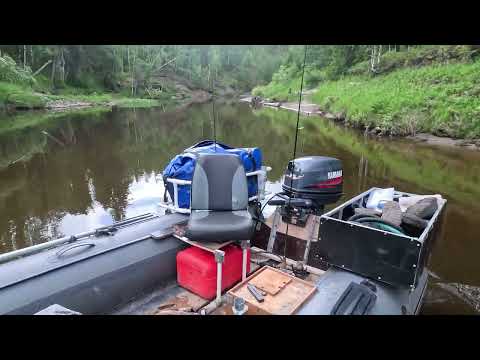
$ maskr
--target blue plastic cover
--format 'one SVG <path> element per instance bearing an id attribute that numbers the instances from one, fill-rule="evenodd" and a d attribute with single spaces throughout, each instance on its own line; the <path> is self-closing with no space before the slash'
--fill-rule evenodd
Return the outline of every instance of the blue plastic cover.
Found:
<path id="1" fill-rule="evenodd" d="M 227 145 L 218 142 L 216 143 L 212 140 L 204 140 L 184 150 L 182 154 L 176 155 L 165 168 L 163 172 L 163 176 L 166 188 L 172 200 L 174 200 L 174 195 L 173 186 L 170 182 L 165 182 L 166 178 L 172 178 L 184 180 L 192 180 L 196 160 L 196 155 L 200 153 L 231 153 L 239 156 L 247 173 L 261 169 L 262 163 L 262 156 L 260 148 L 233 148 Z M 180 208 L 190 208 L 190 185 L 178 185 L 178 204 Z M 255 176 L 247 178 L 249 197 L 257 195 L 258 188 L 257 183 L 257 178 Z"/>

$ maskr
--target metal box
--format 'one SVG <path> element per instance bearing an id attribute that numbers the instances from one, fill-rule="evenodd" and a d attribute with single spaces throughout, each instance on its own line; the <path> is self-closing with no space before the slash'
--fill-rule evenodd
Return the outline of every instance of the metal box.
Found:
<path id="1" fill-rule="evenodd" d="M 319 241 L 312 243 L 309 255 L 308 265 L 319 267 L 326 263 L 393 286 L 416 288 L 418 279 L 428 261 L 432 245 L 442 223 L 441 219 L 446 202 L 445 198 L 439 201 L 439 207 L 430 220 L 425 230 L 417 237 L 401 235 L 365 226 L 361 224 L 345 221 L 354 213 L 353 204 L 365 204 L 370 193 L 379 188 L 373 188 L 355 197 L 321 216 L 320 221 Z M 395 191 L 394 199 L 399 197 L 416 195 L 413 194 Z"/>

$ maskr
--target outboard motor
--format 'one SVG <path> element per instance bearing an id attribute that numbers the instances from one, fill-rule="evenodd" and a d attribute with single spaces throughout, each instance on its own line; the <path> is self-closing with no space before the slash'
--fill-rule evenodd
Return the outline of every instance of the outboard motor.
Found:
<path id="1" fill-rule="evenodd" d="M 280 195 L 284 198 L 280 200 L 273 199 L 269 201 L 269 205 L 280 205 L 281 209 L 282 221 L 301 226 L 305 226 L 309 214 L 319 215 L 323 214 L 325 205 L 337 202 L 343 194 L 343 172 L 341 160 L 334 158 L 319 156 L 309 156 L 296 159 L 289 162 L 284 176 L 282 188 L 285 191 Z"/>

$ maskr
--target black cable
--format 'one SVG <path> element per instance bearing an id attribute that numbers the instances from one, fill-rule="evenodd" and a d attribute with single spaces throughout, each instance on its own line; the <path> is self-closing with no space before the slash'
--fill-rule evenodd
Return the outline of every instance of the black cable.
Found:
<path id="1" fill-rule="evenodd" d="M 277 193 L 276 193 L 272 196 L 271 196 L 269 200 L 265 202 L 265 204 L 261 207 L 260 212 L 260 214 L 263 214 L 263 211 L 266 206 L 270 200 L 277 196 L 282 197 L 279 195 L 283 193 L 281 192 Z M 253 218 L 256 222 L 255 221 L 254 230 L 259 222 L 263 223 L 264 225 L 268 226 L 265 222 L 257 218 Z M 257 203 L 261 203 L 259 202 L 257 201 Z"/>

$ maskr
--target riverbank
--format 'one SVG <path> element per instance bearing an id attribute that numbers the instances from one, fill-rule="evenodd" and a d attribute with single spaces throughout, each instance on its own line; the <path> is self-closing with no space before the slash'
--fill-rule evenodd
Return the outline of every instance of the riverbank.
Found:
<path id="1" fill-rule="evenodd" d="M 67 93 L 53 94 L 36 92 L 33 88 L 4 82 L 0 82 L 0 109 L 25 111 L 26 110 L 42 110 L 63 111 L 71 109 L 74 110 L 89 107 L 108 106 L 106 107 L 135 108 L 160 107 L 164 108 L 179 107 L 184 107 L 194 103 L 201 103 L 210 100 L 210 94 L 204 90 L 198 89 L 191 90 L 187 88 L 183 89 L 174 93 L 164 94 L 161 99 L 128 97 L 118 93 L 109 93 L 75 94 Z"/>
<path id="2" fill-rule="evenodd" d="M 449 137 L 453 139 L 465 139 L 476 142 L 480 137 L 480 61 L 468 63 L 436 64 L 430 66 L 401 68 L 388 73 L 375 76 L 363 75 L 351 75 L 335 81 L 324 81 L 317 86 L 310 100 L 314 104 L 319 106 L 326 116 L 342 122 L 348 126 L 360 128 L 378 135 L 415 136 L 421 132 L 441 137 Z M 290 80 L 283 83 L 271 83 L 265 86 L 255 88 L 252 93 L 257 96 L 266 97 L 280 101 L 294 101 L 298 96 L 294 81 Z"/>
<path id="3" fill-rule="evenodd" d="M 451 137 L 439 136 L 427 133 L 416 133 L 411 135 L 406 135 L 405 138 L 420 143 L 431 145 L 446 147 L 463 147 L 472 150 L 476 150 L 480 151 L 480 139 L 455 139 Z M 300 109 L 300 113 L 307 116 L 314 115 L 343 124 L 350 127 L 345 121 L 345 112 L 339 112 L 335 113 L 327 111 L 321 109 L 319 105 L 312 103 L 310 99 L 310 95 L 314 94 L 316 90 L 309 90 L 304 93 L 304 99 L 301 104 Z M 295 112 L 298 112 L 298 102 L 273 102 L 269 99 L 264 100 L 259 99 L 258 105 L 276 109 L 282 109 Z M 382 137 L 383 135 L 381 127 L 376 127 L 372 129 L 365 128 L 364 135 L 368 135 Z M 238 100 L 241 102 L 251 103 L 253 96 L 250 94 L 245 94 Z"/>

